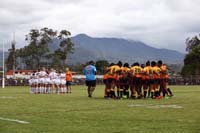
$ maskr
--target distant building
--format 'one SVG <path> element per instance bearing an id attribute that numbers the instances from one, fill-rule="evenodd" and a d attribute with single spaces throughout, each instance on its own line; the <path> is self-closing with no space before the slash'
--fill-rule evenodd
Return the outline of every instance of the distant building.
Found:
<path id="1" fill-rule="evenodd" d="M 6 78 L 9 78 L 7 79 L 12 78 L 24 78 L 28 79 L 33 71 L 34 70 L 15 70 L 15 73 L 13 73 L 13 70 L 8 70 L 6 73 Z"/>

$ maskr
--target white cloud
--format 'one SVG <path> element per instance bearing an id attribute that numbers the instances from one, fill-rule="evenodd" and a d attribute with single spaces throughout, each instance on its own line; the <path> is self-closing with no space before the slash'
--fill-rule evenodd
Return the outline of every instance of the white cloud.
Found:
<path id="1" fill-rule="evenodd" d="M 12 32 L 15 31 L 18 44 L 18 47 L 22 47 L 25 44 L 24 37 L 32 28 L 41 28 L 46 26 L 55 29 L 67 29 L 71 31 L 73 35 L 80 33 L 86 33 L 92 36 L 105 37 L 107 36 L 118 37 L 133 39 L 142 41 L 155 47 L 175 49 L 184 52 L 185 48 L 184 41 L 186 37 L 199 32 L 200 28 L 199 24 L 200 20 L 199 14 L 200 10 L 199 6 L 200 2 L 199 0 L 179 0 L 174 1 L 170 0 L 108 0 L 56 0 L 36 0 L 32 1 L 18 0 L 4 0 L 0 2 L 0 14 L 1 18 L 0 23 L 0 38 L 7 41 L 10 41 L 12 37 Z"/>

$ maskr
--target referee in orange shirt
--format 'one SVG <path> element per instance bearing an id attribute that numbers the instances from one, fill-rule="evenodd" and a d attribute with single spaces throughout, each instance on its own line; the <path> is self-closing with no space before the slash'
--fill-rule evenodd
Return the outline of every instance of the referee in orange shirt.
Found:
<path id="1" fill-rule="evenodd" d="M 72 81 L 72 74 L 70 70 L 68 69 L 70 68 L 66 68 L 66 85 L 67 93 L 72 93 L 71 85 Z"/>

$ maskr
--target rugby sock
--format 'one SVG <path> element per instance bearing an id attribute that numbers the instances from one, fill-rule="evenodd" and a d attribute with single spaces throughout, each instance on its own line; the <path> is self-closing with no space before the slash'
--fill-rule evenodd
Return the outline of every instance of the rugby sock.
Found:
<path id="1" fill-rule="evenodd" d="M 127 99 L 129 99 L 129 91 L 127 91 L 126 94 L 127 95 Z"/>
<path id="2" fill-rule="evenodd" d="M 173 95 L 171 90 L 169 89 L 171 88 L 167 88 L 167 92 L 168 91 L 170 95 Z"/>
<path id="3" fill-rule="evenodd" d="M 111 98 L 114 98 L 114 91 L 112 89 L 110 92 Z"/>
<path id="4" fill-rule="evenodd" d="M 42 87 L 39 88 L 39 93 L 43 92 L 42 91 Z"/>
<path id="5" fill-rule="evenodd" d="M 123 91 L 120 91 L 120 96 L 118 97 L 122 98 L 123 96 Z"/>
<path id="6" fill-rule="evenodd" d="M 164 98 L 167 93 L 165 89 L 164 88 L 162 92 L 163 96 Z"/>
<path id="7" fill-rule="evenodd" d="M 158 91 L 155 91 L 154 93 L 155 97 L 158 97 Z"/>
<path id="8" fill-rule="evenodd" d="M 46 93 L 46 87 L 44 87 L 43 93 Z"/>
<path id="9" fill-rule="evenodd" d="M 150 90 L 148 90 L 148 98 L 150 98 L 150 94 L 151 94 Z"/>
<path id="10" fill-rule="evenodd" d="M 107 97 L 111 97 L 110 92 L 109 90 L 107 93 Z"/>
<path id="11" fill-rule="evenodd" d="M 154 98 L 154 92 L 151 92 L 151 98 Z"/>
<path id="12" fill-rule="evenodd" d="M 144 99 L 145 97 L 146 99 L 147 91 L 142 92 L 144 93 Z"/>
<path id="13" fill-rule="evenodd" d="M 64 87 L 64 93 L 66 93 L 66 87 Z"/>
<path id="14" fill-rule="evenodd" d="M 121 95 L 119 90 L 117 90 L 117 96 L 120 97 L 120 95 Z"/>

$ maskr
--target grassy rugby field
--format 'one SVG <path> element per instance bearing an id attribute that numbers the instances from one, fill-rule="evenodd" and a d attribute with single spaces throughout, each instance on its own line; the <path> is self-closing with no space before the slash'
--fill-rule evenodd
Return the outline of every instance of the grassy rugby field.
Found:
<path id="1" fill-rule="evenodd" d="M 103 86 L 97 86 L 97 87 L 92 98 L 88 98 L 86 92 L 86 86 L 73 86 L 73 94 L 29 94 L 29 87 L 7 87 L 4 89 L 0 88 L 0 132 L 5 133 L 37 133 L 44 132 L 51 133 L 70 132 L 68 133 L 79 132 L 93 133 L 100 132 L 104 133 L 108 132 L 113 133 L 153 132 L 151 133 L 160 132 L 166 133 L 173 132 L 175 133 L 180 132 L 200 132 L 200 86 L 171 86 L 172 89 L 175 95 L 173 98 L 169 99 L 154 100 L 150 99 L 132 100 L 107 100 L 103 99 Z M 21 121 L 30 122 L 28 123 L 22 123 Z"/>

